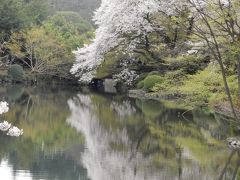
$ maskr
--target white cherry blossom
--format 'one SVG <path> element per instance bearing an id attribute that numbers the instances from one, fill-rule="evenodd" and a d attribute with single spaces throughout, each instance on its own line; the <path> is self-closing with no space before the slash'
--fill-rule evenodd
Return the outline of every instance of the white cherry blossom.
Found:
<path id="1" fill-rule="evenodd" d="M 5 121 L 1 123 L 0 124 L 0 131 L 5 131 L 9 130 L 10 126 L 11 128 L 11 123 L 10 123 L 6 121 Z"/>
<path id="2" fill-rule="evenodd" d="M 0 104 L 0 115 L 5 113 L 9 111 L 9 106 L 7 102 L 3 101 L 1 101 Z"/>
<path id="3" fill-rule="evenodd" d="M 18 129 L 20 128 L 13 126 L 15 127 L 10 128 L 7 134 L 9 136 L 19 137 L 20 136 L 23 134 L 23 129 Z"/>

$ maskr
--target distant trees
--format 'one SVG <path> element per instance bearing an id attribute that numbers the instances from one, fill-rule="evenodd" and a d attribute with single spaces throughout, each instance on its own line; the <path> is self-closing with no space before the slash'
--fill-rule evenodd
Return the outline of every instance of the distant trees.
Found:
<path id="1" fill-rule="evenodd" d="M 46 18 L 49 15 L 48 10 L 47 4 L 45 1 L 39 0 L 0 0 L 0 56 L 0 60 L 2 61 L 6 61 L 6 63 L 1 62 L 1 64 L 7 65 L 7 64 L 13 60 L 14 60 L 16 55 L 13 55 L 14 51 L 18 48 L 15 47 L 13 51 L 13 49 L 9 49 L 7 44 L 13 39 L 14 35 L 18 34 L 22 34 L 23 30 L 25 33 L 26 29 L 31 29 L 35 26 L 39 26 Z M 20 50 L 24 39 L 17 38 L 21 43 L 22 44 L 18 44 Z M 22 52 L 24 48 L 22 47 Z M 25 48 L 25 53 L 27 52 Z"/>
<path id="2" fill-rule="evenodd" d="M 21 7 L 22 7 L 20 2 L 17 0 L 0 0 L 0 31 L 3 32 L 8 32 L 12 29 L 16 29 L 20 28 L 23 24 L 22 13 Z"/>
<path id="3" fill-rule="evenodd" d="M 0 31 L 3 35 L 3 33 L 8 33 L 12 30 L 18 30 L 24 27 L 39 23 L 44 19 L 45 19 L 48 14 L 48 10 L 47 5 L 46 3 L 41 1 L 42 0 L 31 0 L 27 1 L 23 0 L 0 0 L 0 18 L 1 16 L 0 23 Z"/>
<path id="4" fill-rule="evenodd" d="M 37 27 L 29 29 L 27 32 L 22 31 L 20 32 L 16 32 L 12 34 L 11 39 L 7 45 L 7 49 L 8 47 L 12 53 L 16 56 L 19 62 L 17 63 L 20 63 L 29 68 L 31 73 L 46 73 L 48 68 L 57 64 L 63 59 L 66 60 L 66 54 L 68 54 L 66 49 L 63 47 L 61 43 L 57 41 L 54 37 L 47 33 L 43 27 Z"/>
<path id="5" fill-rule="evenodd" d="M 40 25 L 43 20 L 48 16 L 48 8 L 46 2 L 42 2 L 42 0 L 27 0 L 29 1 L 23 0 L 0 0 L 0 55 L 0 64 L 3 65 L 7 65 L 13 59 L 9 50 L 6 46 L 7 42 L 11 40 L 11 35 L 18 31 L 22 31 L 23 29 L 30 28 L 30 30 L 33 26 Z"/>
<path id="6" fill-rule="evenodd" d="M 83 19 L 78 13 L 74 12 L 66 11 L 61 11 L 63 12 L 58 12 L 54 15 L 50 17 L 45 21 L 44 20 L 43 25 L 47 32 L 53 35 L 57 38 L 59 42 L 64 43 L 64 46 L 67 47 L 68 52 L 71 53 L 79 47 L 84 47 L 82 46 L 93 38 L 93 33 L 94 29 L 92 25 L 86 20 Z"/>
<path id="7" fill-rule="evenodd" d="M 82 46 L 86 43 L 93 37 L 93 27 L 88 21 L 83 19 L 77 12 L 63 11 L 65 12 L 49 12 L 52 10 L 47 1 L 37 0 L 0 0 L 0 52 L 1 62 L 4 58 L 8 59 L 6 64 L 17 63 L 26 67 L 32 72 L 39 73 L 46 73 L 50 69 L 57 71 L 57 65 L 73 62 L 74 57 L 72 51 Z M 76 1 L 72 1 L 74 8 Z M 68 74 L 70 70 L 66 70 Z"/>
<path id="8" fill-rule="evenodd" d="M 100 5 L 101 0 L 47 0 L 49 4 L 50 9 L 53 11 L 73 11 L 78 13 L 84 18 L 88 20 L 91 20 L 94 10 L 97 9 Z"/>
<path id="9" fill-rule="evenodd" d="M 12 30 L 18 30 L 24 27 L 30 26 L 34 24 L 40 24 L 50 14 L 55 14 L 56 11 L 73 11 L 78 12 L 82 17 L 90 19 L 94 10 L 98 7 L 100 0 L 43 0 L 0 0 L 0 32 L 9 32 Z"/>
<path id="10" fill-rule="evenodd" d="M 88 22 L 83 20 L 77 13 L 71 12 L 60 12 L 42 22 L 42 26 L 29 27 L 29 29 L 16 32 L 12 33 L 9 41 L 6 46 L 21 62 L 19 63 L 23 64 L 30 69 L 31 72 L 37 73 L 41 73 L 46 74 L 49 69 L 56 70 L 56 65 L 72 62 L 73 58 L 72 51 L 78 47 L 82 47 L 92 36 L 92 26 Z"/>

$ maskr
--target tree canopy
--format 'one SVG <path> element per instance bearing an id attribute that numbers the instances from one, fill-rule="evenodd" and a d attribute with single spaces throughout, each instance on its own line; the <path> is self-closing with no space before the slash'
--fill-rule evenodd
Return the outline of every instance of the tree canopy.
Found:
<path id="1" fill-rule="evenodd" d="M 100 7 L 95 13 L 94 19 L 95 23 L 98 27 L 96 31 L 96 36 L 92 43 L 84 48 L 80 49 L 76 52 L 77 60 L 71 71 L 79 76 L 81 81 L 89 82 L 94 76 L 95 70 L 101 63 L 104 59 L 104 55 L 115 48 L 118 47 L 122 48 L 122 51 L 130 52 L 134 50 L 137 46 L 145 46 L 147 49 L 149 45 L 148 35 L 153 32 L 162 32 L 163 28 L 154 18 L 154 15 L 159 12 L 164 14 L 171 15 L 178 13 L 169 7 L 174 6 L 175 1 L 165 1 L 151 0 L 147 1 L 143 0 L 137 0 L 131 1 L 125 0 L 120 2 L 116 0 L 103 0 Z"/>

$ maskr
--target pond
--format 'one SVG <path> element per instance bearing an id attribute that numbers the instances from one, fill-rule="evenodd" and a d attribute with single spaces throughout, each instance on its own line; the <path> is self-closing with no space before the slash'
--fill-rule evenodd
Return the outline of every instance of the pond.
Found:
<path id="1" fill-rule="evenodd" d="M 129 98 L 123 95 L 116 95 L 91 91 L 87 89 L 75 90 L 70 87 L 47 86 L 25 87 L 18 85 L 13 86 L 1 86 L 0 91 L 0 100 L 8 101 L 10 108 L 9 112 L 3 115 L 1 121 L 6 120 L 24 130 L 24 134 L 20 137 L 9 137 L 2 133 L 0 137 L 0 169 L 1 179 L 8 180 L 83 180 L 172 180 L 176 179 L 187 180 L 239 179 L 240 175 L 238 168 L 240 164 L 240 153 L 236 150 L 228 148 L 226 138 L 238 136 L 239 132 L 238 124 L 213 114 L 206 109 L 188 110 L 181 107 L 176 107 L 173 103 Z"/>

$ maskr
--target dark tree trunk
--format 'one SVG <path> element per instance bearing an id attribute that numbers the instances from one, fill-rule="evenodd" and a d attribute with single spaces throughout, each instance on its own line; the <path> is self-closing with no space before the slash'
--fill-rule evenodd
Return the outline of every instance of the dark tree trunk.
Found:
<path id="1" fill-rule="evenodd" d="M 226 75 L 225 69 L 223 64 L 221 60 L 219 63 L 220 65 L 222 75 L 224 83 L 225 90 L 228 98 L 228 100 L 230 104 L 234 118 L 237 120 L 238 120 L 238 118 L 236 112 L 234 108 L 234 106 L 230 90 L 227 80 Z"/>
<path id="2" fill-rule="evenodd" d="M 172 42 L 171 48 L 173 49 L 177 46 L 176 45 L 178 38 L 178 28 L 176 28 L 174 34 L 174 38 Z"/>
<path id="3" fill-rule="evenodd" d="M 237 64 L 237 71 L 238 85 L 238 99 L 240 102 L 240 55 L 238 55 Z"/>
<path id="4" fill-rule="evenodd" d="M 145 46 L 147 50 L 148 52 L 150 48 L 150 46 L 149 39 L 147 35 L 145 35 Z"/>
<path id="5" fill-rule="evenodd" d="M 189 20 L 189 26 L 187 30 L 187 35 L 191 35 L 193 30 L 194 22 L 194 17 L 191 17 Z"/>

